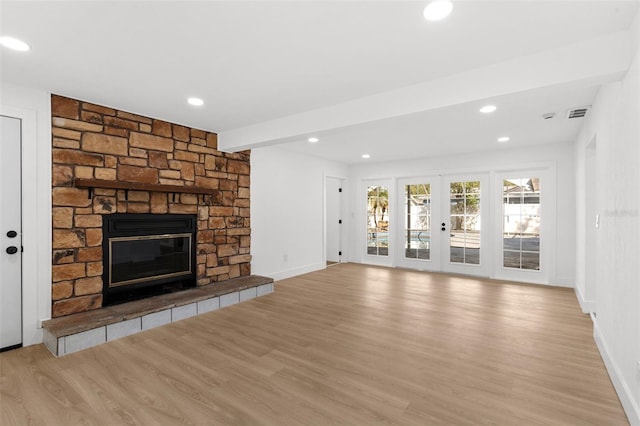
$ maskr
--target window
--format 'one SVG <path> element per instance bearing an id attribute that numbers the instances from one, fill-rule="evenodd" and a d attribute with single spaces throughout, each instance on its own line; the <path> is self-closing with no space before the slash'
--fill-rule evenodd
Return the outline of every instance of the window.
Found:
<path id="1" fill-rule="evenodd" d="M 389 194 L 388 187 L 384 186 L 367 186 L 367 255 L 388 256 L 389 250 Z"/>
<path id="2" fill-rule="evenodd" d="M 535 270 L 540 270 L 540 178 L 535 177 L 531 178 L 503 179 L 503 267 L 508 268 Z"/>

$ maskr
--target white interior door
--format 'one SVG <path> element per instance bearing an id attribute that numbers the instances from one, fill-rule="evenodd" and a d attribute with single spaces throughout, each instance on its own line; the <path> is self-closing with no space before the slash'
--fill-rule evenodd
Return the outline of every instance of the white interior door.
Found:
<path id="1" fill-rule="evenodd" d="M 327 177 L 326 182 L 326 256 L 327 262 L 340 262 L 342 255 L 341 241 L 342 237 L 343 220 L 341 216 L 342 202 L 342 180 L 337 178 Z"/>
<path id="2" fill-rule="evenodd" d="M 442 181 L 442 197 L 443 201 L 440 219 L 437 225 L 442 236 L 441 251 L 441 269 L 446 272 L 483 276 L 489 276 L 488 247 L 489 239 L 487 235 L 489 224 L 489 200 L 488 175 L 478 175 L 445 176 Z"/>
<path id="3" fill-rule="evenodd" d="M 2 200 L 0 208 L 0 349 L 6 349 L 22 345 L 22 310 L 21 219 L 21 120 L 0 115 L 0 196 Z"/>

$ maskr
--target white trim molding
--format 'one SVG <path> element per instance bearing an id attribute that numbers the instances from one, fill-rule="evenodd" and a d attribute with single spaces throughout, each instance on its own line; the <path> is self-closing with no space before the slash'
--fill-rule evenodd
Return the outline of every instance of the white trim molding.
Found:
<path id="1" fill-rule="evenodd" d="M 621 403 L 631 425 L 640 425 L 640 408 L 634 399 L 632 393 L 624 379 L 619 368 L 613 359 L 611 358 L 609 349 L 598 325 L 597 318 L 592 315 L 594 330 L 594 339 L 601 355 L 608 373 L 620 400 Z"/>
<path id="2" fill-rule="evenodd" d="M 276 281 L 300 275 L 321 270 L 326 268 L 326 262 L 311 264 L 300 267 L 285 270 L 277 272 L 263 274 L 272 278 Z"/>

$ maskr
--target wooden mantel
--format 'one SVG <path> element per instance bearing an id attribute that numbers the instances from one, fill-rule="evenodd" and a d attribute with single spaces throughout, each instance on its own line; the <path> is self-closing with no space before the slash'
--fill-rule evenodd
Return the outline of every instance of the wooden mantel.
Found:
<path id="1" fill-rule="evenodd" d="M 113 181 L 109 180 L 76 178 L 74 181 L 74 186 L 80 188 L 89 188 L 91 194 L 93 188 L 145 191 L 171 193 L 182 193 L 208 195 L 214 195 L 218 193 L 217 189 L 188 186 L 154 184 L 135 182 Z"/>

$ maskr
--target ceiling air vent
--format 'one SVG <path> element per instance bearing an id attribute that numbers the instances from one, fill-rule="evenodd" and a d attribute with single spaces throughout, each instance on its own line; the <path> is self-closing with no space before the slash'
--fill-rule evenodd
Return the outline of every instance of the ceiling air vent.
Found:
<path id="1" fill-rule="evenodd" d="M 585 117 L 586 114 L 590 106 L 583 106 L 585 107 L 580 107 L 572 109 L 567 112 L 567 117 L 568 119 L 581 118 Z"/>

